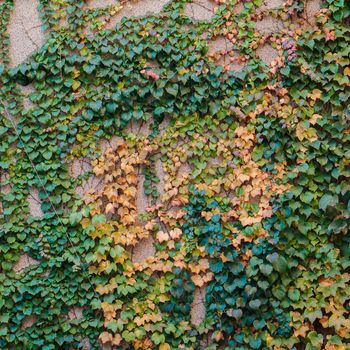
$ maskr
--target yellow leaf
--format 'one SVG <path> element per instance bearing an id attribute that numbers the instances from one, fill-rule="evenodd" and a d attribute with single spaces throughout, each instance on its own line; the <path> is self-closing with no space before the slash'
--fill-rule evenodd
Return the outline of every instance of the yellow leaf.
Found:
<path id="1" fill-rule="evenodd" d="M 184 68 L 183 68 L 179 70 L 179 75 L 183 75 L 189 72 L 189 70 Z"/>
<path id="2" fill-rule="evenodd" d="M 80 81 L 74 81 L 72 85 L 72 89 L 75 91 L 79 88 L 81 84 Z"/>
<path id="3" fill-rule="evenodd" d="M 170 350 L 171 348 L 169 344 L 168 343 L 164 343 L 159 346 L 159 350 Z"/>
<path id="4" fill-rule="evenodd" d="M 135 187 L 131 186 L 124 190 L 124 192 L 127 196 L 134 197 L 135 197 L 136 193 L 137 193 L 137 189 Z"/>
<path id="5" fill-rule="evenodd" d="M 297 138 L 301 141 L 304 139 L 306 139 L 310 141 L 314 141 L 317 140 L 317 134 L 316 129 L 310 127 L 306 127 L 304 124 L 304 122 L 299 122 L 297 125 L 296 130 L 296 134 Z"/>

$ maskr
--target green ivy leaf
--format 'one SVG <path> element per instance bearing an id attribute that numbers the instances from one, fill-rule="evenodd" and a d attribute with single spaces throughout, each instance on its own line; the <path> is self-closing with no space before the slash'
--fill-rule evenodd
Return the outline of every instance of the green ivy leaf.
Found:
<path id="1" fill-rule="evenodd" d="M 311 203 L 312 199 L 313 201 L 314 195 L 312 192 L 308 191 L 305 192 L 301 193 L 300 197 L 301 201 L 303 201 L 305 203 Z"/>
<path id="2" fill-rule="evenodd" d="M 334 206 L 338 203 L 338 198 L 336 195 L 326 194 L 324 195 L 323 195 L 319 201 L 319 208 L 323 210 L 327 210 L 325 209 L 329 206 L 333 207 Z"/>

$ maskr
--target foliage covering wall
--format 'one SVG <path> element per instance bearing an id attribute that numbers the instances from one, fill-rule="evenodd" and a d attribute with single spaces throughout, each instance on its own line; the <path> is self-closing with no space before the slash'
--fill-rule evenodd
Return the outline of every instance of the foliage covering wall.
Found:
<path id="1" fill-rule="evenodd" d="M 0 231 L 0 349 L 98 349 L 103 345 L 118 349 L 350 349 L 349 291 L 350 139 L 349 127 L 350 27 L 350 4 L 348 0 L 325 0 L 314 24 L 306 22 L 304 0 L 288 1 L 282 6 L 265 12 L 283 22 L 284 26 L 271 34 L 256 32 L 255 23 L 262 15 L 260 0 L 244 2 L 240 11 L 236 11 L 236 0 L 221 0 L 211 22 L 194 21 L 184 16 L 185 1 L 170 1 L 161 14 L 134 19 L 124 19 L 112 30 L 103 27 L 124 3 L 100 9 L 87 8 L 83 0 L 40 0 L 39 9 L 47 35 L 46 43 L 27 62 L 9 69 L 7 26 L 14 0 L 4 0 L 0 6 L 1 29 L 0 52 L 0 156 L 1 187 Z M 199 291 L 205 295 L 205 315 L 196 323 L 191 318 L 194 296 Z M 268 67 L 256 54 L 256 48 L 269 42 L 279 54 Z M 215 55 L 208 54 L 208 40 L 225 36 L 231 47 Z M 33 216 L 27 197 L 33 189 L 37 192 L 41 215 Z M 30 95 L 31 108 L 24 108 L 20 86 L 30 85 L 35 89 Z M 24 255 L 34 263 L 16 273 L 16 264 Z M 140 246 L 149 244 L 149 257 L 140 257 Z M 72 170 L 79 160 L 86 170 L 76 175 Z M 57 25 L 63 18 L 68 18 L 67 28 Z M 232 63 L 243 65 L 242 69 L 234 69 Z M 140 203 L 140 192 L 148 203 Z"/>

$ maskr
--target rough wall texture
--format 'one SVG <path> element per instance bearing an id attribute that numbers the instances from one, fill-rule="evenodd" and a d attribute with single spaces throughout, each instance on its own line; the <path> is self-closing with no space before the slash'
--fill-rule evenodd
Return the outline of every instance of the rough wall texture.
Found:
<path id="1" fill-rule="evenodd" d="M 135 1 L 129 1 L 123 4 L 123 9 L 115 15 L 112 18 L 105 27 L 109 29 L 114 28 L 116 24 L 120 22 L 122 18 L 140 17 L 149 14 L 156 14 L 160 12 L 162 8 L 169 0 L 145 0 L 141 2 Z M 99 8 L 107 6 L 115 5 L 117 3 L 112 0 L 105 1 L 95 0 L 90 0 L 87 2 L 87 6 L 93 8 Z"/>
<path id="2" fill-rule="evenodd" d="M 29 1 L 25 0 L 16 0 L 14 9 L 12 13 L 8 31 L 10 36 L 11 45 L 10 46 L 10 55 L 11 65 L 15 66 L 22 62 L 27 58 L 44 43 L 44 35 L 41 27 L 42 25 L 38 11 L 39 0 L 33 0 Z"/>

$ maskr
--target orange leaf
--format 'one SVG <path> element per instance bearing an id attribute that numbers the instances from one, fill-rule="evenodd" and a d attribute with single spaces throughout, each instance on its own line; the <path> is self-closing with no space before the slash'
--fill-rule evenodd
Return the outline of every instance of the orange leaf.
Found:
<path id="1" fill-rule="evenodd" d="M 177 228 L 174 229 L 169 232 L 171 238 L 173 239 L 177 239 L 181 237 L 182 233 L 181 229 Z"/>
<path id="2" fill-rule="evenodd" d="M 106 206 L 105 211 L 105 213 L 114 213 L 115 209 L 113 204 L 112 203 L 108 203 Z"/>
<path id="3" fill-rule="evenodd" d="M 111 334 L 107 332 L 102 332 L 99 337 L 100 341 L 104 344 L 110 342 L 112 342 L 113 338 L 112 334 Z"/>
<path id="4" fill-rule="evenodd" d="M 191 278 L 191 279 L 196 286 L 201 287 L 204 285 L 204 281 L 202 277 L 199 275 L 193 275 Z"/>
<path id="5" fill-rule="evenodd" d="M 112 342 L 113 345 L 120 345 L 120 344 L 122 340 L 122 336 L 121 338 L 120 334 L 115 334 L 115 335 Z"/>
<path id="6" fill-rule="evenodd" d="M 159 241 L 160 242 L 168 241 L 170 237 L 169 236 L 168 234 L 162 231 L 159 231 L 157 234 L 157 238 Z"/>
<path id="7" fill-rule="evenodd" d="M 313 125 L 316 124 L 317 120 L 322 118 L 322 116 L 318 114 L 312 114 L 314 115 L 310 118 L 309 122 L 311 122 L 309 123 Z"/>

